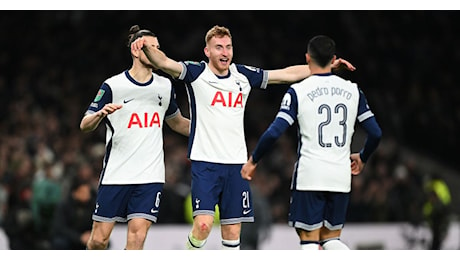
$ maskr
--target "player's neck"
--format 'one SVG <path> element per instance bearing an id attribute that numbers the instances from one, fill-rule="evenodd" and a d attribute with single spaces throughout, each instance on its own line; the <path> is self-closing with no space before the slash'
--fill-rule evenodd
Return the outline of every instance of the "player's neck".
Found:
<path id="1" fill-rule="evenodd" d="M 312 64 L 309 65 L 312 76 L 314 74 L 321 74 L 332 73 L 332 69 L 331 66 L 322 67 Z"/>
<path id="2" fill-rule="evenodd" d="M 150 80 L 152 76 L 152 69 L 144 67 L 142 68 L 137 67 L 139 66 L 133 66 L 128 72 L 132 78 L 136 80 L 137 82 L 144 83 Z"/>

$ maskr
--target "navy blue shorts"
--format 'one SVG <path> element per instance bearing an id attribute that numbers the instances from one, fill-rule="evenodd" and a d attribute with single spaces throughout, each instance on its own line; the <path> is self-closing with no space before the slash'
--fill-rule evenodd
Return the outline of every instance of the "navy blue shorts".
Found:
<path id="1" fill-rule="evenodd" d="M 160 207 L 160 199 L 164 183 L 151 183 L 149 184 L 112 185 L 99 185 L 95 210 L 93 214 L 93 220 L 103 222 L 126 222 L 131 219 L 136 218 L 143 218 L 156 223 Z"/>
<path id="2" fill-rule="evenodd" d="M 192 201 L 193 216 L 200 215 L 210 215 L 214 216 L 215 205 L 219 206 L 220 224 L 232 224 L 244 222 L 254 222 L 254 215 L 251 198 L 251 194 L 249 182 L 241 177 L 241 172 L 242 164 L 222 164 L 197 161 L 192 161 L 191 165 L 192 181 L 191 185 Z"/>
<path id="3" fill-rule="evenodd" d="M 342 229 L 346 219 L 347 211 L 349 200 L 349 193 L 318 191 L 294 191 L 291 192 L 291 197 L 290 210 L 288 220 L 289 220 L 288 225 L 294 227 L 310 231 L 318 229 L 324 226 L 331 230 L 335 230 Z"/>

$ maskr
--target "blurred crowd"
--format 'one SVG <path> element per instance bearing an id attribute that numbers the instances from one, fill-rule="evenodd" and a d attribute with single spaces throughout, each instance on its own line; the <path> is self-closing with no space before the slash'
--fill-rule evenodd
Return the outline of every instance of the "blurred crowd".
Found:
<path id="1" fill-rule="evenodd" d="M 356 72 L 343 72 L 343 76 L 360 83 L 383 130 L 383 141 L 360 176 L 354 176 L 348 222 L 408 222 L 418 225 L 428 220 L 423 210 L 431 193 L 426 190 L 426 185 L 437 173 L 420 166 L 416 160 L 400 154 L 403 149 L 424 154 L 458 171 L 460 166 L 454 149 L 460 145 L 457 137 L 460 120 L 460 90 L 455 83 L 456 60 L 460 59 L 460 38 L 457 28 L 460 18 L 457 11 L 1 11 L 0 72 L 0 225 L 8 235 L 11 249 L 39 249 L 62 248 L 64 238 L 56 243 L 52 238 L 58 236 L 60 230 L 58 210 L 62 202 L 73 198 L 73 193 L 82 182 L 90 185 L 86 196 L 72 208 L 81 210 L 73 224 L 78 232 L 73 243 L 76 249 L 83 243 L 92 208 L 105 148 L 105 127 L 99 127 L 94 133 L 84 134 L 79 130 L 80 120 L 104 79 L 129 67 L 131 63 L 129 50 L 125 45 L 128 30 L 133 23 L 154 31 L 159 37 L 161 48 L 175 60 L 203 60 L 204 33 L 215 24 L 229 26 L 234 38 L 234 62 L 272 69 L 305 62 L 306 40 L 317 34 L 327 34 L 336 40 L 340 56 L 349 60 L 358 68 Z M 296 157 L 296 135 L 294 126 L 278 142 L 262 162 L 252 184 L 266 201 L 274 223 L 287 223 L 290 179 Z M 165 147 L 166 181 L 159 223 L 187 223 L 183 205 L 190 188 L 190 166 L 187 157 L 187 139 L 171 131 L 165 126 Z M 276 114 L 283 94 L 288 85 L 262 92 L 251 92 L 245 124 L 249 151 Z M 175 82 L 178 101 L 183 114 L 188 115 L 187 97 L 183 86 Z"/>

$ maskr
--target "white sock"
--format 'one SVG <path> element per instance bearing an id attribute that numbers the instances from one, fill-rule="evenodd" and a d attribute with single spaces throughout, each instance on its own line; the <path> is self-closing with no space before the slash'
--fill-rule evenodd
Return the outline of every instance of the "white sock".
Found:
<path id="1" fill-rule="evenodd" d="M 200 249 L 205 245 L 207 240 L 199 240 L 194 237 L 190 231 L 186 244 L 186 248 L 190 250 L 195 250 Z"/>
<path id="2" fill-rule="evenodd" d="M 222 249 L 225 250 L 240 250 L 240 240 L 226 240 L 222 239 Z"/>
<path id="3" fill-rule="evenodd" d="M 332 239 L 328 240 L 327 240 L 322 243 L 322 246 L 324 250 L 350 250 L 350 248 L 337 238 Z"/>
<path id="4" fill-rule="evenodd" d="M 301 242 L 301 250 L 318 250 L 320 249 L 319 244 L 318 242 L 314 242 L 304 243 Z M 306 242 L 305 240 L 304 242 Z"/>

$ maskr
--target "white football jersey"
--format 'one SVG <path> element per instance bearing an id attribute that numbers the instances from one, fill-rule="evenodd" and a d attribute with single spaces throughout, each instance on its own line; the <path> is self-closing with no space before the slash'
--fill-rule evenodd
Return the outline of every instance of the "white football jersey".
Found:
<path id="1" fill-rule="evenodd" d="M 241 65 L 232 64 L 229 69 L 229 75 L 222 77 L 216 76 L 209 68 L 206 62 L 183 62 L 183 72 L 178 78 L 186 83 L 190 107 L 191 130 L 189 140 L 189 156 L 191 160 L 230 164 L 241 164 L 246 162 L 248 157 L 244 129 L 244 116 L 246 103 L 252 87 L 266 89 L 268 77 L 268 73 L 258 68 Z"/>
<path id="2" fill-rule="evenodd" d="M 176 103 L 171 81 L 167 78 L 153 73 L 152 79 L 146 83 L 136 82 L 126 71 L 106 80 L 99 90 L 98 94 L 88 109 L 87 113 L 93 113 L 103 108 L 106 103 L 123 104 L 122 108 L 107 116 L 104 120 L 107 129 L 106 134 L 106 153 L 103 163 L 103 168 L 100 179 L 102 184 L 123 184 L 164 183 L 165 179 L 165 173 L 163 143 L 163 126 L 165 118 L 173 117 L 177 115 L 179 111 Z"/>
<path id="3" fill-rule="evenodd" d="M 298 190 L 308 190 L 349 192 L 351 188 L 351 177 L 350 156 L 352 139 L 356 120 L 363 121 L 373 115 L 366 102 L 360 102 L 361 93 L 356 84 L 331 74 L 313 75 L 297 84 L 293 84 L 284 97 L 277 117 L 282 117 L 292 125 L 297 118 L 298 124 L 298 130 L 300 137 L 298 147 L 299 156 L 294 171 L 291 188 Z"/>

